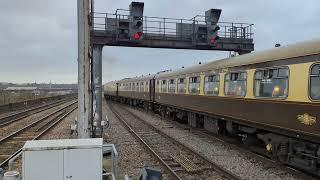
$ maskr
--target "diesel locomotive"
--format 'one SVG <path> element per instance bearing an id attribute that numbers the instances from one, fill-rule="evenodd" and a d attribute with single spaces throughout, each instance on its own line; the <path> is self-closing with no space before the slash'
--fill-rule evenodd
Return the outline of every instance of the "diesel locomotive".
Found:
<path id="1" fill-rule="evenodd" d="M 269 156 L 281 162 L 305 170 L 320 177 L 320 69 L 320 40 L 314 40 L 283 47 L 276 48 L 266 51 L 252 53 L 211 62 L 177 70 L 158 73 L 153 75 L 131 78 L 110 82 L 104 85 L 105 98 L 116 100 L 136 106 L 140 106 L 154 111 L 179 121 L 187 123 L 192 127 L 203 128 L 213 133 L 237 137 L 249 146 L 261 146 Z"/>

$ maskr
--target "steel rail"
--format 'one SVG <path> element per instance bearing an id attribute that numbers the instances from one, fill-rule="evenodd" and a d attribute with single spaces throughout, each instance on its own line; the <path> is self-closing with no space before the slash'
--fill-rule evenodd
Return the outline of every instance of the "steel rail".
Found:
<path id="1" fill-rule="evenodd" d="M 209 139 L 213 139 L 218 141 L 222 143 L 226 143 L 237 150 L 241 152 L 249 154 L 267 163 L 273 163 L 275 164 L 274 168 L 286 168 L 291 171 L 296 176 L 302 179 L 310 179 L 310 180 L 318 178 L 319 177 L 315 177 L 315 175 L 311 174 L 299 169 L 289 166 L 280 163 L 276 160 L 271 159 L 270 157 L 265 154 L 262 153 L 256 149 L 246 146 L 238 142 L 233 139 L 228 138 L 214 134 L 211 133 L 202 129 L 191 127 L 187 127 L 191 129 L 190 133 L 191 133 L 200 137 L 200 136 L 204 136 Z M 151 113 L 151 115 L 157 118 L 161 118 L 165 120 L 166 121 L 170 121 L 170 119 L 169 119 L 165 117 L 165 118 L 157 114 Z M 174 124 L 180 128 L 186 128 L 183 124 L 177 123 Z M 145 113 L 145 111 L 141 109 L 135 109 L 140 112 Z M 120 104 L 129 108 L 133 107 L 125 104 Z"/>
<path id="2" fill-rule="evenodd" d="M 254 148 L 249 147 L 238 142 L 233 139 L 229 139 L 225 137 L 213 134 L 205 131 L 205 130 L 197 128 L 190 128 L 192 129 L 191 133 L 200 137 L 206 136 L 205 137 L 205 138 L 212 139 L 219 141 L 219 142 L 227 144 L 239 151 L 254 156 L 258 159 L 267 163 L 272 163 L 276 166 L 272 166 L 275 168 L 286 168 L 291 171 L 296 176 L 302 179 L 307 179 L 314 180 L 319 177 L 314 178 L 316 176 L 303 171 L 290 166 L 285 165 L 278 162 L 265 154 L 262 153 L 258 150 Z M 174 125 L 176 125 L 181 128 L 185 128 L 184 126 L 178 123 Z M 168 118 L 164 120 L 168 121 Z M 138 111 L 142 112 L 141 110 Z"/>
<path id="3" fill-rule="evenodd" d="M 62 100 L 60 101 L 47 104 L 37 107 L 35 107 L 12 114 L 5 116 L 0 118 L 0 128 L 8 125 L 12 123 L 13 122 L 17 121 L 35 114 L 38 113 L 42 112 L 49 109 L 60 105 L 68 101 L 70 101 L 70 99 L 66 99 L 68 100 Z M 19 116 L 17 117 L 15 119 L 15 116 Z M 10 119 L 11 118 L 13 119 Z"/>
<path id="4" fill-rule="evenodd" d="M 39 105 L 39 104 L 32 106 L 29 108 L 24 108 L 24 109 L 11 112 L 4 113 L 0 115 L 0 120 L 3 119 L 8 118 L 13 116 L 18 115 L 22 113 L 28 112 L 32 110 L 38 109 L 43 107 L 47 107 L 45 106 L 56 104 L 60 102 L 66 101 L 66 99 L 62 99 L 64 100 L 59 100 L 54 102 L 42 104 Z"/>
<path id="5" fill-rule="evenodd" d="M 204 160 L 213 167 L 213 169 L 221 175 L 231 180 L 241 180 L 242 178 L 223 168 L 203 155 L 190 148 L 178 141 L 172 137 L 162 132 L 156 128 L 151 124 L 145 121 L 140 117 L 134 114 L 126 109 L 122 109 L 138 120 L 144 123 L 152 128 L 152 130 L 153 130 L 169 139 L 185 149 L 186 150 L 196 155 Z M 124 118 L 120 121 L 124 121 L 125 122 L 124 124 L 129 128 L 132 133 L 134 132 L 137 137 L 138 135 L 138 139 L 149 148 L 150 148 L 151 152 L 155 154 L 158 159 L 160 159 L 161 162 L 166 164 L 166 166 L 168 166 L 160 157 L 160 156 L 155 153 L 150 146 L 148 146 L 140 136 L 136 133 L 134 131 L 125 121 Z M 111 111 L 114 113 L 114 109 L 110 106 Z M 119 116 L 121 119 L 121 115 L 118 114 L 117 118 L 119 119 L 118 116 Z M 172 171 L 174 171 L 173 170 L 169 167 Z"/>
<path id="6" fill-rule="evenodd" d="M 26 109 L 28 109 L 46 104 L 47 104 L 64 100 L 73 98 L 76 96 L 72 94 L 68 94 L 66 95 L 61 95 L 45 97 L 33 99 L 24 100 L 22 101 L 12 102 L 10 106 L 10 103 L 0 105 L 0 117 L 4 115 L 12 114 L 13 113 L 22 111 Z"/>
<path id="7" fill-rule="evenodd" d="M 64 109 L 69 107 L 76 103 L 77 102 L 73 102 L 69 104 L 49 114 L 30 124 L 10 134 L 5 137 L 0 139 L 0 144 L 2 143 L 11 137 L 16 135 L 31 127 L 32 127 L 37 124 L 52 116 L 61 111 L 64 110 Z"/>
<path id="8" fill-rule="evenodd" d="M 110 105 L 110 108 L 112 112 L 125 126 L 129 131 L 131 133 L 145 146 L 146 146 L 149 151 L 160 161 L 165 168 L 167 168 L 168 172 L 177 179 L 180 180 L 182 180 L 179 176 L 164 160 L 148 145 L 127 123 L 121 115 L 119 115 Z"/>
<path id="9" fill-rule="evenodd" d="M 64 115 L 58 118 L 59 117 L 57 116 L 58 119 L 44 130 L 42 131 L 36 136 L 32 139 L 32 141 L 35 140 L 39 139 L 39 138 L 45 134 L 51 129 L 64 119 L 66 117 L 70 114 L 79 107 L 75 107 L 73 108 L 65 114 Z M 9 157 L 7 159 L 0 163 L 0 166 L 2 169 L 5 165 L 7 163 L 14 157 L 22 151 L 22 148 L 21 148 L 15 152 Z"/>

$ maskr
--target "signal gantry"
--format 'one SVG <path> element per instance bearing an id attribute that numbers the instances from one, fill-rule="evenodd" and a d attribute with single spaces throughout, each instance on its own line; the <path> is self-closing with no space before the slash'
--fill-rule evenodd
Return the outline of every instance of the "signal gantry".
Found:
<path id="1" fill-rule="evenodd" d="M 253 24 L 243 23 L 223 22 L 219 22 L 222 9 L 211 9 L 205 12 L 204 16 L 198 15 L 190 19 L 181 19 L 144 16 L 144 3 L 140 2 L 132 2 L 130 5 L 128 10 L 122 9 L 117 9 L 115 13 L 92 13 L 91 40 L 93 44 L 105 46 L 116 46 L 139 47 L 161 48 L 182 49 L 209 50 L 232 51 L 242 54 L 249 53 L 254 50 L 253 36 L 252 29 Z"/>

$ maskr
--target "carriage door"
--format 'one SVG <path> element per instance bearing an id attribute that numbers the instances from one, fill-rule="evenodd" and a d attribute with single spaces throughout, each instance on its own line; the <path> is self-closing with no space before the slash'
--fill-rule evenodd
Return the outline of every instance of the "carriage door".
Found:
<path id="1" fill-rule="evenodd" d="M 119 83 L 116 83 L 116 96 L 118 96 L 119 92 Z"/>
<path id="2" fill-rule="evenodd" d="M 155 99 L 155 79 L 151 79 L 149 83 L 150 84 L 149 89 L 149 97 L 150 101 L 154 101 Z"/>

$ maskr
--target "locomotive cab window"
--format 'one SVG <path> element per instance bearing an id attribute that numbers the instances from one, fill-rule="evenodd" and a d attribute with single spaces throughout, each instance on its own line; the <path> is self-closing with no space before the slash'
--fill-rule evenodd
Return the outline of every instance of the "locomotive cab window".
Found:
<path id="1" fill-rule="evenodd" d="M 185 85 L 186 87 L 185 83 L 185 79 L 183 78 L 179 78 L 178 81 L 178 93 L 186 93 L 186 90 Z"/>
<path id="2" fill-rule="evenodd" d="M 226 97 L 227 96 L 235 96 L 244 97 L 246 94 L 246 81 L 247 77 L 246 72 L 233 72 L 231 73 L 227 73 L 225 76 L 225 86 L 224 88 Z"/>
<path id="3" fill-rule="evenodd" d="M 310 77 L 309 94 L 311 99 L 314 100 L 320 100 L 320 64 L 316 64 L 311 67 Z"/>
<path id="4" fill-rule="evenodd" d="M 211 95 L 218 96 L 219 94 L 219 89 L 220 79 L 219 75 L 209 75 L 211 76 L 207 76 L 205 77 L 204 88 L 204 93 L 207 95 Z"/>
<path id="5" fill-rule="evenodd" d="M 200 92 L 200 77 L 198 76 L 196 77 L 190 77 L 189 80 L 189 93 L 195 94 L 199 94 Z"/>
<path id="6" fill-rule="evenodd" d="M 167 93 L 167 85 L 166 80 L 162 80 L 162 84 L 161 89 L 162 87 L 161 91 L 162 89 L 162 93 Z"/>
<path id="7" fill-rule="evenodd" d="M 169 82 L 169 93 L 175 93 L 175 79 L 171 79 Z"/>
<path id="8" fill-rule="evenodd" d="M 271 68 L 273 69 L 269 69 L 257 70 L 255 73 L 255 78 L 254 93 L 256 97 L 271 98 L 286 98 L 288 94 L 288 78 L 289 72 L 288 68 Z"/>

